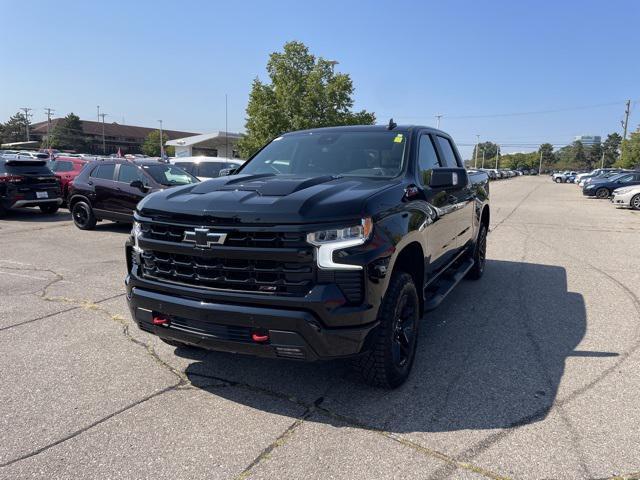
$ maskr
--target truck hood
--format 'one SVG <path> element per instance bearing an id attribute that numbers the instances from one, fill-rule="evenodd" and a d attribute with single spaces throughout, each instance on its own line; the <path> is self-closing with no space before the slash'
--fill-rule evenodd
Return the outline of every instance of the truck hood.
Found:
<path id="1" fill-rule="evenodd" d="M 315 177 L 304 177 L 293 175 L 276 175 L 272 174 L 250 175 L 241 174 L 218 178 L 187 186 L 169 189 L 149 195 L 138 204 L 137 210 L 142 216 L 204 221 L 227 224 L 261 223 L 270 224 L 289 224 L 335 222 L 360 218 L 364 215 L 366 200 L 373 195 L 400 182 L 396 180 L 354 177 L 319 176 Z"/>

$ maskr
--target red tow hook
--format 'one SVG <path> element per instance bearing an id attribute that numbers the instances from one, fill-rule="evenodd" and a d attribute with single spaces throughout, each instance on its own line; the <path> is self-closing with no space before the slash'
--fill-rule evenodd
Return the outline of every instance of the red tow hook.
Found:
<path id="1" fill-rule="evenodd" d="M 259 343 L 264 343 L 269 341 L 269 336 L 267 332 L 257 332 L 257 331 L 252 333 L 251 337 L 254 342 Z"/>
<path id="2" fill-rule="evenodd" d="M 153 316 L 152 323 L 155 325 L 161 325 L 168 326 L 170 322 L 170 320 L 167 316 L 158 314 Z"/>

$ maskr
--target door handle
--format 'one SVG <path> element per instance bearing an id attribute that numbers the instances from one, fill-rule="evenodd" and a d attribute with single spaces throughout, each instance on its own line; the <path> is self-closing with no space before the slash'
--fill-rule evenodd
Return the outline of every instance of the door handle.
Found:
<path id="1" fill-rule="evenodd" d="M 88 181 L 89 186 L 90 185 L 93 185 L 94 184 L 93 181 Z"/>

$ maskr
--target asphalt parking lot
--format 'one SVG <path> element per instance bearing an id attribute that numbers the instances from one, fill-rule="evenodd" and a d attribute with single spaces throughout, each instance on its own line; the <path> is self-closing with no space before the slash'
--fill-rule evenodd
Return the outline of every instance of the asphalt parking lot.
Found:
<path id="1" fill-rule="evenodd" d="M 124 295 L 125 264 L 123 246 L 129 227 L 105 223 L 88 232 L 75 229 L 66 210 L 48 218 L 35 211 L 15 212 L 0 223 L 0 478 L 239 478 L 534 478 L 640 478 L 640 212 L 614 209 L 610 202 L 584 198 L 574 185 L 556 185 L 546 176 L 492 182 L 492 212 L 487 269 L 481 282 L 463 282 L 438 309 L 424 317 L 416 363 L 410 380 L 397 391 L 376 390 L 359 382 L 342 363 L 308 364 L 266 360 L 169 346 L 137 329 L 130 319 Z"/>

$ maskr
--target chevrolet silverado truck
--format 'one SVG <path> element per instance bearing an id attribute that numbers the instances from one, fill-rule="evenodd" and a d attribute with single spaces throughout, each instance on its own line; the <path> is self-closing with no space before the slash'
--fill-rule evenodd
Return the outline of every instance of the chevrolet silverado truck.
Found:
<path id="1" fill-rule="evenodd" d="M 306 361 L 348 358 L 368 383 L 387 388 L 397 387 L 407 379 L 414 360 L 420 319 L 425 311 L 435 308 L 464 277 L 477 279 L 483 276 L 489 218 L 489 182 L 485 172 L 466 170 L 452 138 L 442 131 L 420 126 L 402 127 L 390 122 L 388 126 L 358 126 L 325 128 L 287 133 L 271 141 L 231 175 L 151 194 L 137 205 L 132 232 L 126 246 L 128 273 L 126 280 L 129 309 L 138 326 L 174 346 L 190 345 L 213 350 Z"/>

